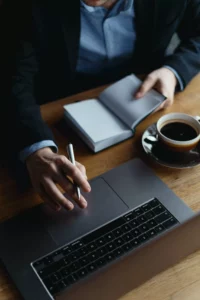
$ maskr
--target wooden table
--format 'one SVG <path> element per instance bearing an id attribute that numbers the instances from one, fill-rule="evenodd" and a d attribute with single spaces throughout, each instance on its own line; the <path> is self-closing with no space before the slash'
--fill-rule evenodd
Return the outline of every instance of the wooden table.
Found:
<path id="1" fill-rule="evenodd" d="M 66 155 L 65 147 L 68 142 L 73 142 L 76 154 L 76 159 L 86 166 L 88 178 L 92 178 L 101 174 L 137 156 L 142 158 L 147 164 L 151 166 L 160 178 L 181 198 L 195 211 L 200 210 L 200 167 L 182 170 L 175 170 L 160 166 L 149 160 L 144 153 L 141 146 L 141 136 L 147 126 L 158 120 L 159 117 L 166 113 L 173 112 L 181 112 L 188 113 L 192 115 L 200 115 L 200 75 L 198 75 L 189 85 L 185 91 L 176 95 L 175 102 L 173 106 L 165 111 L 158 112 L 150 116 L 138 126 L 134 138 L 128 140 L 118 145 L 105 150 L 97 154 L 93 154 L 81 140 L 63 124 L 63 105 L 81 99 L 85 99 L 97 96 L 102 89 L 101 87 L 93 90 L 45 105 L 41 107 L 43 117 L 53 130 L 61 153 Z M 123 296 L 122 300 L 200 300 L 200 250 L 184 260 L 180 263 L 153 278 L 138 288 Z M 22 194 L 18 190 L 14 181 L 10 177 L 7 169 L 2 168 L 0 172 L 0 222 L 9 218 L 28 208 L 35 206 L 41 202 L 39 198 L 33 191 L 29 191 Z M 4 270 L 0 265 L 0 300 L 20 300 L 21 298 L 15 287 Z"/>

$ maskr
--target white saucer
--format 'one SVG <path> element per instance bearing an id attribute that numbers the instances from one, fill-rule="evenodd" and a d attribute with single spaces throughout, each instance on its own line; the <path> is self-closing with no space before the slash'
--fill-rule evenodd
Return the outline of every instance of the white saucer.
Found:
<path id="1" fill-rule="evenodd" d="M 147 128 L 143 134 L 142 139 L 142 145 L 144 150 L 147 154 L 150 157 L 155 161 L 160 164 L 167 167 L 181 169 L 186 168 L 190 168 L 196 166 L 200 164 L 200 143 L 198 144 L 196 148 L 190 151 L 182 153 L 174 152 L 166 149 L 163 145 L 158 139 L 156 127 L 156 124 L 153 124 Z"/>

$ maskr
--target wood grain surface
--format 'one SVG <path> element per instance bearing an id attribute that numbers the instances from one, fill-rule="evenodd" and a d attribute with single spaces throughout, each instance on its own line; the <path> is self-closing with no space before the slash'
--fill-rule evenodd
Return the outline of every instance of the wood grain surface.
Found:
<path id="1" fill-rule="evenodd" d="M 103 173 L 137 156 L 143 159 L 169 187 L 195 211 L 200 210 L 200 167 L 195 167 L 191 169 L 177 170 L 164 167 L 158 165 L 146 157 L 141 145 L 141 136 L 145 129 L 151 124 L 155 122 L 164 114 L 171 112 L 182 112 L 194 115 L 200 115 L 200 74 L 188 85 L 185 91 L 176 95 L 173 106 L 164 111 L 158 112 L 148 117 L 138 126 L 134 137 L 122 143 L 105 150 L 97 154 L 93 154 L 84 143 L 63 121 L 63 105 L 72 102 L 97 96 L 102 89 L 102 87 L 89 91 L 64 99 L 41 106 L 41 111 L 44 119 L 53 130 L 59 149 L 60 153 L 66 155 L 65 146 L 71 141 L 74 145 L 77 160 L 86 166 L 88 179 L 90 179 Z M 200 250 L 184 260 L 180 263 L 153 278 L 138 288 L 123 296 L 122 300 L 200 300 Z M 12 217 L 17 214 L 40 203 L 41 200 L 31 189 L 25 192 L 20 192 L 14 179 L 12 179 L 8 171 L 5 167 L 1 167 L 0 172 L 0 222 Z M 2 266 L 0 266 L 0 300 L 20 300 L 22 299 L 8 275 Z"/>

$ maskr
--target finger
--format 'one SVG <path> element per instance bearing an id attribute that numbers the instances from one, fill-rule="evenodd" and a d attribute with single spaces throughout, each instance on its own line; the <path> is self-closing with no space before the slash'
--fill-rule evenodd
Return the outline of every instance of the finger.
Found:
<path id="1" fill-rule="evenodd" d="M 86 192 L 90 192 L 91 190 L 91 188 L 88 182 L 85 177 L 78 168 L 71 163 L 65 156 L 59 156 L 59 158 L 57 158 L 56 162 L 58 165 L 66 175 L 71 177 L 76 184 Z"/>
<path id="2" fill-rule="evenodd" d="M 75 200 L 78 205 L 82 208 L 86 208 L 87 206 L 87 202 L 83 196 L 81 195 L 79 200 L 76 190 L 76 189 L 73 183 L 61 173 L 59 174 L 57 174 L 57 176 L 55 178 L 56 181 L 69 196 Z"/>
<path id="3" fill-rule="evenodd" d="M 174 95 L 172 94 L 173 95 L 169 95 L 165 98 L 167 99 L 162 103 L 162 108 L 164 109 L 172 105 L 174 100 Z M 161 91 L 160 91 L 163 95 L 167 96 L 165 95 L 170 94 L 166 92 L 166 90 L 161 88 Z"/>
<path id="4" fill-rule="evenodd" d="M 68 210 L 72 210 L 74 207 L 74 206 L 59 190 L 55 184 L 52 180 L 51 178 L 45 177 L 43 180 L 43 186 L 45 190 L 45 191 L 51 199 L 54 199 L 54 201 L 63 207 Z"/>
<path id="5" fill-rule="evenodd" d="M 79 169 L 81 172 L 85 177 L 87 180 L 86 170 L 85 166 L 84 166 L 78 162 L 76 160 L 76 165 Z"/>
<path id="6" fill-rule="evenodd" d="M 50 198 L 43 187 L 41 183 L 40 190 L 39 192 L 38 192 L 41 197 L 44 201 L 45 202 L 54 210 L 59 211 L 61 208 L 61 206 L 57 203 L 54 202 L 53 199 Z"/>
<path id="7" fill-rule="evenodd" d="M 148 75 L 144 82 L 142 84 L 139 89 L 136 93 L 135 96 L 136 98 L 140 98 L 144 96 L 151 88 L 153 88 L 157 81 L 157 76 L 151 74 L 149 75 Z"/>
<path id="8" fill-rule="evenodd" d="M 163 109 L 165 109 L 173 104 L 173 98 L 172 100 L 168 99 L 164 101 L 155 111 L 155 112 L 159 111 Z"/>
<path id="9" fill-rule="evenodd" d="M 166 104 L 166 101 L 168 101 L 167 97 L 166 100 L 165 100 L 158 106 L 154 112 L 156 112 L 164 109 Z"/>
<path id="10" fill-rule="evenodd" d="M 165 86 L 162 85 L 156 88 L 155 89 L 165 97 L 165 99 L 162 103 L 155 111 L 155 112 L 166 108 L 172 104 L 173 102 L 173 95 L 172 97 L 170 96 L 166 96 L 170 93 L 169 92 Z"/>
<path id="11" fill-rule="evenodd" d="M 160 110 L 164 109 L 164 103 L 163 103 L 158 107 L 156 108 L 154 112 L 160 111 Z"/>
<path id="12" fill-rule="evenodd" d="M 167 99 L 165 102 L 164 100 L 163 107 L 164 108 L 170 107 L 173 103 L 173 99 Z"/>

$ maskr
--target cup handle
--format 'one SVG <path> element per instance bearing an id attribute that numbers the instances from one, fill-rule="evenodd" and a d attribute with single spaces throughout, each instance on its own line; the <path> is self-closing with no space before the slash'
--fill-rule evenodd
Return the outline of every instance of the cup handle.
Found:
<path id="1" fill-rule="evenodd" d="M 200 124 L 200 116 L 194 116 L 194 117 Z"/>

